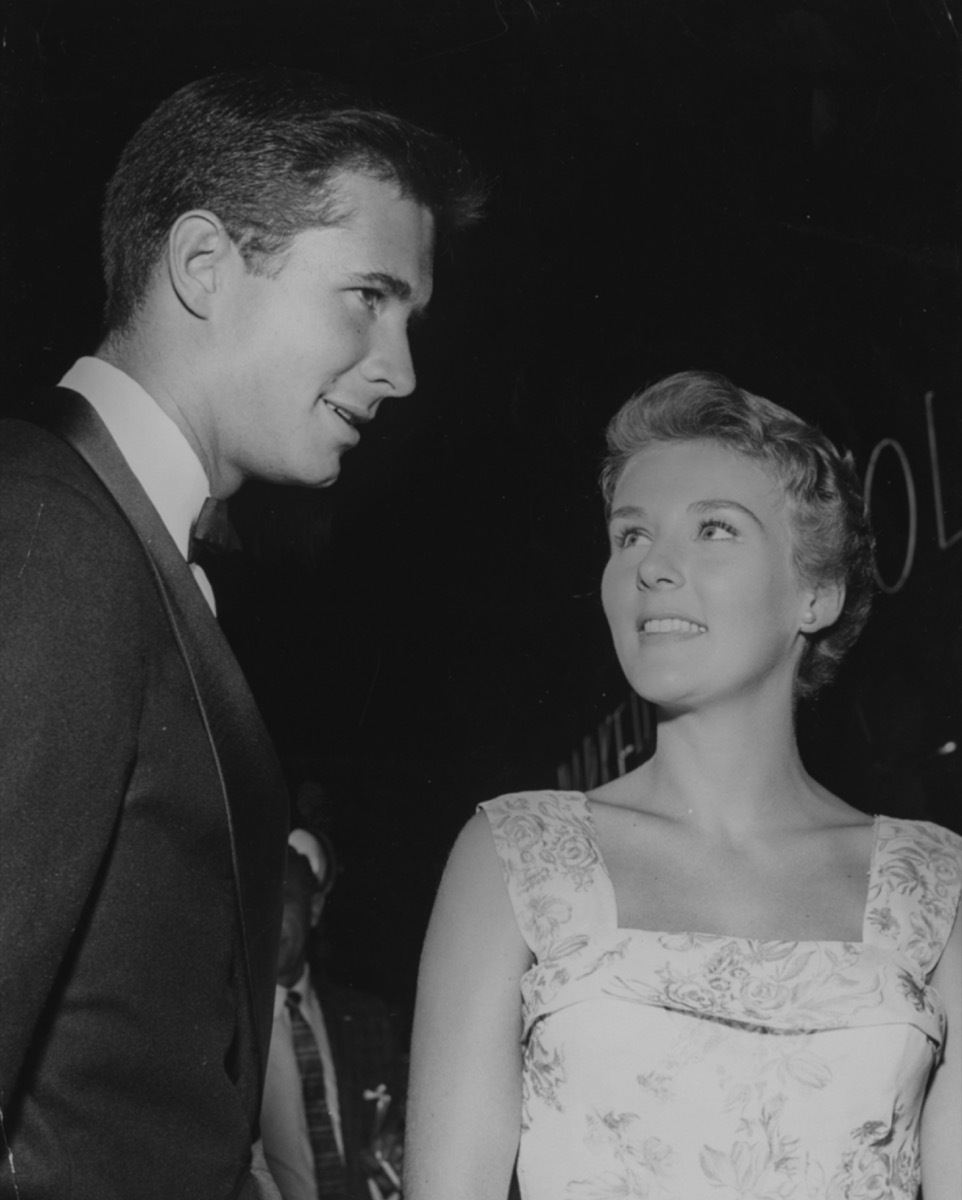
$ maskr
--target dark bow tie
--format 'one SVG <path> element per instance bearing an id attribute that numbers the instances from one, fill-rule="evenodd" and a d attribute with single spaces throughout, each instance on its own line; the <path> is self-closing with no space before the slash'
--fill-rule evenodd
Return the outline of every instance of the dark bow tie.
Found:
<path id="1" fill-rule="evenodd" d="M 227 502 L 208 497 L 205 501 L 191 532 L 188 555 L 188 562 L 199 562 L 206 553 L 223 554 L 240 550 L 240 541 L 229 519 Z"/>

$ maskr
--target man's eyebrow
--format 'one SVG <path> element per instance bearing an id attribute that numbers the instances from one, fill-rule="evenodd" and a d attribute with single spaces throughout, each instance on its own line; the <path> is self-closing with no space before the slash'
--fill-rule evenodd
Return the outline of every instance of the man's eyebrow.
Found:
<path id="1" fill-rule="evenodd" d="M 403 301 L 410 299 L 412 292 L 411 285 L 401 278 L 386 272 L 367 272 L 354 276 L 361 285 L 367 284 L 379 287 L 389 295 Z"/>
<path id="2" fill-rule="evenodd" d="M 413 289 L 407 281 L 388 272 L 373 271 L 360 274 L 355 277 L 361 286 L 367 285 L 380 288 L 388 295 L 403 302 L 409 301 L 413 294 Z M 420 303 L 413 306 L 410 318 L 412 324 L 419 323 L 427 317 L 427 303 Z"/>
<path id="3" fill-rule="evenodd" d="M 763 523 L 752 510 L 735 500 L 719 498 L 717 499 L 706 499 L 695 502 L 689 506 L 689 511 L 700 513 L 721 509 L 731 509 L 739 512 L 751 518 L 760 528 L 764 529 Z"/>

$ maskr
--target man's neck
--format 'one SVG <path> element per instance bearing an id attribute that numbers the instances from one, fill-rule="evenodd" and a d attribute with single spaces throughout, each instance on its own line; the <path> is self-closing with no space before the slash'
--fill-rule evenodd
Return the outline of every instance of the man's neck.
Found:
<path id="1" fill-rule="evenodd" d="M 225 477 L 218 468 L 214 437 L 205 414 L 203 373 L 198 365 L 193 363 L 188 348 L 176 352 L 174 347 L 166 348 L 136 329 L 129 333 L 109 335 L 96 350 L 95 356 L 124 372 L 142 387 L 180 430 L 201 463 L 210 485 L 210 493 L 216 499 L 225 499 L 239 488 L 242 479 Z M 191 387 L 179 386 L 177 373 L 172 375 L 168 365 L 173 362 L 187 363 Z"/>

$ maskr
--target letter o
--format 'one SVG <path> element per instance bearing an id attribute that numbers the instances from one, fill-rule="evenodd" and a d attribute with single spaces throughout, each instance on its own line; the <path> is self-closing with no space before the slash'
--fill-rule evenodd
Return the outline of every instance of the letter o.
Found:
<path id="1" fill-rule="evenodd" d="M 873 561 L 873 573 L 880 590 L 888 594 L 894 594 L 901 590 L 909 576 L 914 561 L 917 539 L 917 501 L 911 467 L 903 448 L 897 440 L 890 438 L 884 438 L 874 448 L 870 457 L 865 477 L 863 497 L 867 512 L 871 517 L 871 497 L 876 465 L 883 451 L 890 446 L 900 463 L 905 483 L 909 517 L 909 528 L 905 555 L 901 571 L 895 584 L 886 582 L 880 574 L 877 563 Z"/>

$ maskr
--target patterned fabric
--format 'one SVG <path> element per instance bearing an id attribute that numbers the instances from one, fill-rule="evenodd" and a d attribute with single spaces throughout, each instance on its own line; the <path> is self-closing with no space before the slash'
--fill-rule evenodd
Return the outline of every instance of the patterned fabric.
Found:
<path id="1" fill-rule="evenodd" d="M 522 1127 L 518 1172 L 523 1200 L 915 1200 L 919 1185 L 919 1119 L 925 1088 L 945 1036 L 945 1008 L 929 980 L 953 924 L 962 885 L 962 837 L 932 823 L 876 818 L 862 942 L 781 942 L 695 933 L 671 934 L 618 927 L 614 892 L 601 855 L 588 801 L 582 793 L 537 792 L 506 795 L 481 806 L 488 817 L 519 928 L 537 960 L 521 982 L 525 1034 Z"/>
<path id="2" fill-rule="evenodd" d="M 301 995 L 293 989 L 287 993 L 286 1003 L 290 1013 L 293 1042 L 301 1078 L 305 1112 L 314 1160 L 314 1166 L 319 1195 L 327 1200 L 346 1200 L 347 1190 L 345 1170 L 339 1153 L 327 1104 L 322 1060 L 312 1031 L 300 1008 Z"/>

